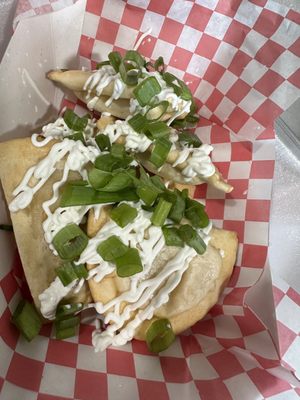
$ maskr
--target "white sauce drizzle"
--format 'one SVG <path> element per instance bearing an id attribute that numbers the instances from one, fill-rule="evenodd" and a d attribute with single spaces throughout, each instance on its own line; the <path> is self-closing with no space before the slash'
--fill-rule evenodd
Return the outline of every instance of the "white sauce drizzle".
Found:
<path id="1" fill-rule="evenodd" d="M 204 144 L 198 148 L 194 148 L 192 153 L 190 155 L 186 160 L 188 166 L 183 169 L 182 173 L 185 177 L 185 181 L 187 182 L 191 181 L 194 177 L 199 176 L 208 177 L 212 176 L 215 172 L 215 167 L 213 164 L 209 155 L 213 149 L 212 145 Z"/>

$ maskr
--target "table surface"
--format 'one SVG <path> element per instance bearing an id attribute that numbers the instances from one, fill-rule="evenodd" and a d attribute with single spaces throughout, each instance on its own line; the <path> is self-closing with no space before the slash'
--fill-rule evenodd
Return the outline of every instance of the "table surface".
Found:
<path id="1" fill-rule="evenodd" d="M 273 184 L 272 204 L 270 226 L 270 234 L 269 257 L 271 269 L 272 273 L 276 273 L 295 289 L 300 291 L 300 270 L 299 266 L 300 252 L 300 232 L 299 228 L 300 212 L 300 160 L 296 159 L 290 151 L 278 140 L 275 140 L 276 154 L 275 172 Z M 16 7 L 18 0 L 0 0 L 0 60 L 1 60 L 13 31 L 12 28 L 12 23 Z M 285 5 L 295 10 L 300 12 L 300 2 L 296 0 L 277 0 L 277 2 Z"/>

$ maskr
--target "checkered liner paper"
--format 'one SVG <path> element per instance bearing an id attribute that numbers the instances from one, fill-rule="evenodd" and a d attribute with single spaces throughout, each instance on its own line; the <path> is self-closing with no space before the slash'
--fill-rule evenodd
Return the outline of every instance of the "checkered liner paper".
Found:
<path id="1" fill-rule="evenodd" d="M 273 120 L 294 102 L 299 94 L 300 15 L 271 1 L 259 0 L 248 1 L 232 0 L 171 1 L 145 0 L 118 1 L 114 0 L 87 0 L 84 22 L 79 51 L 82 66 L 93 67 L 112 50 L 122 51 L 132 48 L 142 33 L 151 28 L 151 33 L 142 40 L 139 50 L 146 58 L 155 59 L 162 54 L 170 72 L 185 80 L 194 94 L 202 117 L 196 133 L 202 140 L 214 144 L 213 160 L 222 173 L 234 187 L 234 191 L 226 195 L 203 185 L 196 188 L 196 198 L 205 199 L 207 211 L 216 226 L 237 231 L 239 240 L 239 251 L 233 275 L 219 302 L 202 321 L 180 336 L 172 346 L 158 356 L 149 353 L 143 342 L 133 341 L 122 348 L 110 348 L 105 353 L 95 354 L 91 346 L 91 333 L 94 328 L 90 317 L 85 315 L 78 337 L 62 342 L 52 338 L 50 325 L 44 326 L 40 335 L 32 344 L 26 343 L 10 323 L 11 314 L 24 288 L 20 261 L 9 254 L 1 257 L 0 284 L 0 376 L 1 399 L 76 399 L 80 400 L 109 399 L 213 399 L 298 399 L 300 391 L 295 371 L 299 366 L 300 350 L 299 323 L 300 295 L 286 284 L 276 278 L 272 288 L 267 260 L 270 205 L 274 160 Z M 64 5 L 64 1 L 25 0 L 20 2 L 19 9 L 31 15 L 43 8 L 46 12 Z M 2 249 L 13 247 L 11 237 L 2 233 L 1 242 Z"/>

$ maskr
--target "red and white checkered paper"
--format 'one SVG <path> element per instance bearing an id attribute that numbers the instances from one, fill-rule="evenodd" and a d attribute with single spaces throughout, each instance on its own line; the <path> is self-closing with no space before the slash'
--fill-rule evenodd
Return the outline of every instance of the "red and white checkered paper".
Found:
<path id="1" fill-rule="evenodd" d="M 29 346 L 8 321 L 19 297 L 18 287 L 23 279 L 19 260 L 15 257 L 11 271 L 11 257 L 4 258 L 0 278 L 0 331 L 0 372 L 3 398 L 54 399 L 74 398 L 80 400 L 109 399 L 216 399 L 298 399 L 300 392 L 299 383 L 291 371 L 300 370 L 299 310 L 300 302 L 299 294 L 276 277 L 273 288 L 268 274 L 267 261 L 269 216 L 274 162 L 273 120 L 299 96 L 300 79 L 299 62 L 300 45 L 299 38 L 300 15 L 271 1 L 261 0 L 245 1 L 237 0 L 165 1 L 151 0 L 87 0 L 85 17 L 79 52 L 83 66 L 94 67 L 95 63 L 105 59 L 111 50 L 122 51 L 131 48 L 142 33 L 151 27 L 153 32 L 143 40 L 139 49 L 144 56 L 154 59 L 162 54 L 170 71 L 186 81 L 196 97 L 202 118 L 196 132 L 203 141 L 214 145 L 213 160 L 234 188 L 232 193 L 224 194 L 202 185 L 197 188 L 195 197 L 205 199 L 208 213 L 218 227 L 237 231 L 239 239 L 239 252 L 233 275 L 219 302 L 210 312 L 205 319 L 177 338 L 175 344 L 158 356 L 149 353 L 143 343 L 135 341 L 121 348 L 111 348 L 101 354 L 94 354 L 91 344 L 91 333 L 94 328 L 87 320 L 81 326 L 78 338 L 61 342 L 51 338 L 51 326 L 45 326 L 40 336 Z M 261 313 L 249 293 L 257 288 L 256 300 L 264 305 Z M 0 238 L 3 249 L 9 245 Z M 261 282 L 266 279 L 265 290 Z M 12 241 L 5 235 L 4 241 Z"/>

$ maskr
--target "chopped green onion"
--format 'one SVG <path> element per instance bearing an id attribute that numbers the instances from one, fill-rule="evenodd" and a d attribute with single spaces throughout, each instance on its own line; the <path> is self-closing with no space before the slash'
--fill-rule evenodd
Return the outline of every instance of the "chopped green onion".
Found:
<path id="1" fill-rule="evenodd" d="M 147 123 L 147 119 L 142 114 L 138 113 L 128 120 L 128 124 L 132 127 L 133 130 L 139 133 L 142 133 Z"/>
<path id="2" fill-rule="evenodd" d="M 137 189 L 137 193 L 140 198 L 145 204 L 149 206 L 153 204 L 157 197 L 159 193 L 159 190 L 153 186 L 152 186 L 145 184 L 140 184 Z"/>
<path id="3" fill-rule="evenodd" d="M 141 75 L 141 70 L 136 68 L 135 67 L 130 61 L 122 60 L 119 67 L 119 71 L 121 78 L 123 82 L 130 86 L 134 86 L 138 84 L 138 79 Z"/>
<path id="4" fill-rule="evenodd" d="M 145 63 L 145 60 L 137 51 L 133 50 L 128 50 L 125 55 L 124 60 L 134 62 L 136 65 L 137 66 L 141 68 L 144 67 Z"/>
<path id="5" fill-rule="evenodd" d="M 119 67 L 122 60 L 122 58 L 119 52 L 115 51 L 111 52 L 110 52 L 108 56 L 109 60 L 109 61 L 111 65 L 114 69 L 117 74 L 119 71 Z"/>
<path id="6" fill-rule="evenodd" d="M 67 138 L 72 140 L 77 141 L 79 140 L 80 141 L 84 144 L 85 144 L 85 139 L 83 134 L 84 133 L 80 131 L 68 136 Z"/>
<path id="7" fill-rule="evenodd" d="M 66 286 L 78 278 L 73 268 L 73 264 L 70 262 L 68 262 L 56 268 L 55 271 L 57 275 L 61 281 L 64 286 Z"/>
<path id="8" fill-rule="evenodd" d="M 84 264 L 77 264 L 73 263 L 73 269 L 77 277 L 77 278 L 81 279 L 82 278 L 87 279 L 88 275 L 88 272 Z"/>
<path id="9" fill-rule="evenodd" d="M 102 188 L 110 182 L 113 176 L 112 173 L 105 171 L 100 170 L 96 168 L 92 168 L 88 173 L 88 176 L 89 182 L 93 188 L 97 190 Z"/>
<path id="10" fill-rule="evenodd" d="M 122 204 L 117 207 L 112 209 L 110 213 L 110 216 L 112 220 L 116 222 L 119 226 L 123 228 L 124 227 L 129 223 L 133 221 L 137 216 L 137 210 L 133 207 L 132 207 L 127 204 Z"/>
<path id="11" fill-rule="evenodd" d="M 13 324 L 17 327 L 26 339 L 27 341 L 31 341 L 35 337 L 37 336 L 41 328 L 42 324 L 41 318 L 33 305 L 24 300 L 21 300 L 18 305 L 14 313 L 13 312 L 12 320 Z"/>
<path id="12" fill-rule="evenodd" d="M 173 331 L 172 327 L 168 319 L 158 319 L 151 323 L 146 332 L 146 341 L 148 348 L 151 352 L 158 353 L 165 350 L 172 344 L 175 339 L 175 335 Z"/>
<path id="13" fill-rule="evenodd" d="M 162 73 L 164 72 L 164 68 L 165 68 L 164 64 L 164 60 L 163 57 L 160 56 L 155 62 L 154 65 L 154 69 L 159 72 Z"/>
<path id="14" fill-rule="evenodd" d="M 145 79 L 141 82 L 138 85 L 133 91 L 135 97 L 139 103 L 142 107 L 149 104 L 150 100 L 156 95 L 160 93 L 161 89 L 161 87 L 159 83 L 155 77 L 152 76 Z"/>
<path id="15" fill-rule="evenodd" d="M 188 114 L 186 117 L 186 121 L 190 123 L 191 124 L 197 124 L 199 120 L 199 116 L 198 115 L 194 115 Z"/>
<path id="16" fill-rule="evenodd" d="M 155 145 L 153 150 L 152 150 L 150 158 L 150 162 L 152 162 L 152 164 L 158 168 L 162 166 L 165 162 L 172 146 L 172 144 L 170 140 L 164 137 L 161 137 L 155 141 Z"/>
<path id="17" fill-rule="evenodd" d="M 156 207 L 152 206 L 143 205 L 141 206 L 143 210 L 150 212 L 154 212 L 155 208 Z"/>
<path id="18" fill-rule="evenodd" d="M 125 146 L 122 144 L 117 143 L 113 143 L 111 146 L 110 152 L 112 156 L 116 158 L 121 159 L 124 157 L 125 153 Z"/>
<path id="19" fill-rule="evenodd" d="M 71 129 L 75 131 L 83 131 L 86 127 L 88 123 L 89 114 L 83 117 L 80 117 L 74 113 L 71 109 L 67 109 L 65 110 L 63 118 L 67 126 Z"/>
<path id="20" fill-rule="evenodd" d="M 185 205 L 185 198 L 183 194 L 178 190 L 177 189 L 173 192 L 176 196 L 176 200 L 172 207 L 168 217 L 169 218 L 175 222 L 178 223 L 181 221 L 184 215 L 186 203 Z"/>
<path id="21" fill-rule="evenodd" d="M 104 261 L 113 261 L 117 258 L 123 256 L 128 250 L 128 246 L 125 245 L 117 236 L 113 235 L 107 239 L 103 241 L 98 245 L 97 250 L 98 254 L 101 256 Z"/>
<path id="22" fill-rule="evenodd" d="M 120 172 L 113 176 L 109 183 L 105 186 L 101 188 L 101 191 L 106 192 L 118 192 L 122 190 L 133 186 L 133 182 L 132 177 L 130 174 L 125 171 L 124 172 Z"/>
<path id="23" fill-rule="evenodd" d="M 199 202 L 198 201 L 187 198 L 186 201 L 186 205 L 185 214 L 186 218 L 190 220 L 192 225 L 197 228 L 205 228 L 209 223 L 209 219 L 207 214 L 206 214 L 204 205 Z"/>
<path id="24" fill-rule="evenodd" d="M 111 144 L 108 136 L 104 134 L 98 134 L 95 138 L 95 140 L 98 146 L 101 151 L 108 150 L 110 150 Z"/>
<path id="25" fill-rule="evenodd" d="M 130 156 L 126 155 L 121 159 L 115 157 L 110 154 L 105 154 L 98 156 L 95 161 L 94 164 L 96 168 L 104 171 L 111 172 L 116 169 L 119 168 L 126 168 L 133 160 L 134 159 Z"/>
<path id="26" fill-rule="evenodd" d="M 161 121 L 157 121 L 148 124 L 146 129 L 150 134 L 151 138 L 156 139 L 163 137 L 165 137 L 169 135 L 171 129 L 170 128 L 165 122 Z"/>
<path id="27" fill-rule="evenodd" d="M 150 178 L 152 182 L 155 186 L 157 188 L 163 191 L 164 189 L 165 191 L 165 186 L 162 179 L 159 176 L 155 175 Z"/>
<path id="28" fill-rule="evenodd" d="M 195 249 L 198 254 L 202 254 L 204 253 L 206 249 L 206 245 L 204 241 L 203 240 L 192 226 L 185 224 L 186 225 L 181 225 L 179 228 L 179 234 L 182 240 L 189 246 Z"/>
<path id="29" fill-rule="evenodd" d="M 13 231 L 13 227 L 12 225 L 4 224 L 0 224 L 0 230 L 9 231 Z"/>
<path id="30" fill-rule="evenodd" d="M 200 140 L 196 134 L 192 134 L 187 131 L 184 131 L 180 133 L 179 132 L 178 137 L 179 141 L 187 145 L 195 148 L 199 148 L 202 144 L 201 140 Z"/>
<path id="31" fill-rule="evenodd" d="M 77 258 L 82 252 L 86 247 L 88 243 L 88 238 L 86 234 L 75 224 L 73 223 L 66 226 L 59 231 L 53 238 L 52 243 L 59 256 L 64 260 L 73 260 Z M 85 189 L 87 188 L 82 186 L 77 186 L 76 188 Z"/>
<path id="32" fill-rule="evenodd" d="M 162 229 L 164 236 L 165 242 L 167 246 L 172 246 L 183 247 L 184 245 L 184 243 L 179 234 L 179 230 L 175 227 L 173 227 L 163 226 Z"/>
<path id="33" fill-rule="evenodd" d="M 158 226 L 162 226 L 167 218 L 173 204 L 167 201 L 162 198 L 161 197 L 156 207 L 154 212 L 151 217 L 151 221 L 153 225 Z"/>
<path id="34" fill-rule="evenodd" d="M 82 303 L 78 303 L 76 304 L 59 304 L 56 310 L 56 320 L 64 319 L 67 315 L 68 316 L 75 314 L 75 313 L 80 311 L 83 309 L 83 305 Z"/>
<path id="35" fill-rule="evenodd" d="M 108 203 L 113 203 L 123 201 L 137 201 L 138 197 L 134 190 L 130 189 L 131 188 L 121 190 L 117 192 L 105 192 L 88 187 L 80 186 L 75 186 L 67 184 L 63 190 L 60 203 L 60 207 L 65 207 L 83 205 L 103 204 Z"/>
<path id="36" fill-rule="evenodd" d="M 169 102 L 165 100 L 164 100 L 150 107 L 145 115 L 146 119 L 152 121 L 156 121 L 160 119 L 165 113 L 167 110 L 169 106 Z"/>
<path id="37" fill-rule="evenodd" d="M 101 67 L 106 65 L 110 65 L 110 61 L 108 60 L 104 61 L 103 61 L 99 63 L 97 63 L 96 68 L 97 70 L 101 68 Z"/>
<path id="38" fill-rule="evenodd" d="M 177 129 L 181 129 L 192 128 L 196 126 L 199 120 L 199 116 L 190 114 L 188 114 L 183 120 L 176 119 L 172 122 L 171 126 Z"/>
<path id="39" fill-rule="evenodd" d="M 117 275 L 121 277 L 126 277 L 131 276 L 140 272 L 143 270 L 142 262 L 141 261 L 138 250 L 134 248 L 129 248 L 126 253 L 119 257 L 115 259 L 116 266 L 117 270 Z"/>
<path id="40" fill-rule="evenodd" d="M 177 198 L 177 194 L 173 191 L 171 191 L 167 189 L 165 189 L 165 191 L 158 196 L 161 198 L 162 198 L 168 202 L 172 204 L 172 206 L 176 204 Z"/>
<path id="41" fill-rule="evenodd" d="M 72 327 L 64 329 L 56 330 L 56 334 L 55 335 L 56 339 L 63 340 L 72 337 L 76 336 L 76 326 L 75 326 L 73 327 Z"/>
<path id="42" fill-rule="evenodd" d="M 80 321 L 80 320 L 79 316 L 71 316 L 64 319 L 58 320 L 55 321 L 55 326 L 57 330 L 64 330 L 69 328 L 78 326 Z"/>
<path id="43" fill-rule="evenodd" d="M 174 75 L 168 72 L 164 72 L 166 73 L 163 73 L 163 79 L 166 81 L 167 85 L 172 87 L 173 88 L 176 95 L 187 101 L 192 99 L 192 95 L 188 87 L 183 81 L 179 79 Z"/>
<path id="44" fill-rule="evenodd" d="M 76 329 L 78 326 L 80 322 L 80 318 L 77 316 L 70 316 L 70 317 L 63 319 L 56 320 L 54 324 L 55 326 L 55 333 L 56 339 L 64 339 L 75 336 L 76 334 Z"/>

